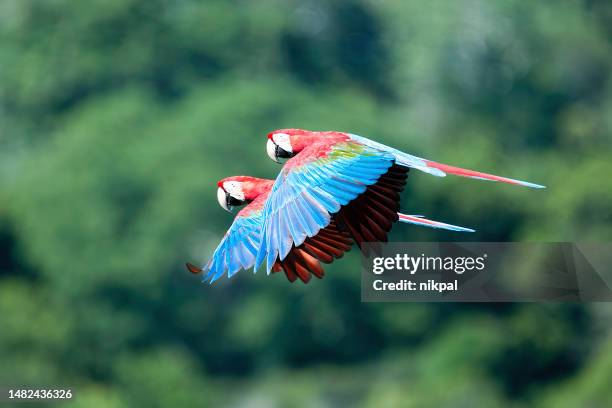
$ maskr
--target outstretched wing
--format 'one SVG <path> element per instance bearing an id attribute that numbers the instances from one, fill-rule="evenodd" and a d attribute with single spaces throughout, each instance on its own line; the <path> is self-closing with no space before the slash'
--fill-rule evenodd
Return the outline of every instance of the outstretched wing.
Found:
<path id="1" fill-rule="evenodd" d="M 452 174 L 469 178 L 501 182 L 535 188 L 545 188 L 545 186 L 533 183 L 494 175 L 461 168 L 439 163 L 408 154 L 380 143 L 371 140 L 361 136 L 350 134 L 350 138 L 364 145 L 378 150 L 387 152 L 392 154 L 396 159 L 397 164 L 417 169 L 424 172 L 440 177 L 444 177 L 448 174 Z"/>
<path id="2" fill-rule="evenodd" d="M 262 223 L 263 219 L 261 209 L 245 215 L 238 214 L 210 259 L 204 267 L 202 272 L 207 272 L 202 281 L 212 283 L 226 273 L 229 278 L 242 269 L 248 269 L 254 266 L 256 254 L 260 244 Z"/>
<path id="3" fill-rule="evenodd" d="M 345 205 L 363 193 L 369 185 L 373 184 L 392 166 L 395 159 L 393 155 L 349 140 L 345 141 L 324 139 L 312 144 L 286 163 L 277 178 L 263 210 L 264 223 L 262 228 L 261 243 L 255 263 L 258 267 L 266 257 L 266 271 L 269 273 L 277 258 L 282 261 L 287 255 L 293 246 L 299 246 L 309 237 L 313 237 L 330 223 L 330 215 L 339 211 L 341 206 Z"/>

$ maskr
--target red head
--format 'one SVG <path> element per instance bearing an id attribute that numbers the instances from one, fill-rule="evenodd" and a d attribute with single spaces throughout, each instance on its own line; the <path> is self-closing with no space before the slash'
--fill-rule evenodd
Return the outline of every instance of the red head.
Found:
<path id="1" fill-rule="evenodd" d="M 267 150 L 268 156 L 273 160 L 280 163 L 280 159 L 287 159 L 293 157 L 319 136 L 321 132 L 315 132 L 299 129 L 281 129 L 269 133 L 268 135 Z"/>
<path id="2" fill-rule="evenodd" d="M 254 200 L 260 195 L 268 191 L 273 186 L 274 180 L 256 178 L 247 176 L 233 176 L 222 179 L 217 183 L 218 187 L 217 196 L 220 206 L 230 212 L 232 207 L 247 204 Z"/>
<path id="3" fill-rule="evenodd" d="M 339 140 L 345 140 L 349 137 L 346 133 L 334 131 L 311 131 L 300 129 L 281 129 L 268 133 L 267 152 L 270 158 L 280 164 L 280 159 L 288 159 L 296 155 L 300 152 L 307 146 L 323 138 L 334 138 Z"/>

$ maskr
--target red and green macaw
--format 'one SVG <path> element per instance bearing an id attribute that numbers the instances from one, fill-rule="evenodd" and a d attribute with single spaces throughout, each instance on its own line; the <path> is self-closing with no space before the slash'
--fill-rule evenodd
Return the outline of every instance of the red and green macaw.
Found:
<path id="1" fill-rule="evenodd" d="M 229 278 L 242 269 L 248 269 L 255 266 L 255 257 L 261 243 L 261 230 L 264 223 L 263 210 L 275 180 L 264 179 L 246 176 L 234 176 L 218 181 L 217 199 L 221 207 L 231 212 L 232 207 L 246 205 L 237 214 L 233 222 L 207 264 L 202 268 L 187 263 L 188 269 L 194 273 L 207 272 L 203 279 L 211 283 L 226 274 Z M 298 278 L 304 282 L 308 282 L 312 275 L 322 278 L 324 273 L 321 263 L 330 263 L 350 249 L 353 239 L 350 232 L 342 230 L 332 216 L 329 224 L 319 230 L 315 236 L 306 238 L 303 243 L 291 249 L 283 259 L 277 259 L 271 270 L 273 272 L 284 271 L 288 279 L 293 282 Z M 398 219 L 403 222 L 456 231 L 474 231 L 470 229 L 431 220 L 418 216 L 397 214 Z"/>
<path id="2" fill-rule="evenodd" d="M 446 165 L 411 155 L 363 137 L 348 133 L 332 131 L 321 132 L 296 129 L 283 129 L 268 133 L 267 152 L 272 160 L 288 159 L 276 179 L 262 210 L 263 223 L 255 265 L 259 265 L 266 259 L 266 270 L 269 274 L 276 261 L 285 259 L 292 249 L 300 246 L 309 238 L 317 237 L 320 232 L 334 221 L 361 247 L 362 243 L 372 241 L 385 241 L 393 223 L 401 219 L 398 215 L 400 195 L 406 180 L 407 172 L 412 168 L 437 176 L 453 174 L 465 177 L 502 182 L 536 188 L 545 186 Z"/>

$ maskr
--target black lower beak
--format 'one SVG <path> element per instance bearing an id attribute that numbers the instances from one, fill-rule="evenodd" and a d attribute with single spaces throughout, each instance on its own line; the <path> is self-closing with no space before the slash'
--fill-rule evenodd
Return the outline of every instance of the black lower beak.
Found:
<path id="1" fill-rule="evenodd" d="M 276 145 L 275 150 L 275 156 L 278 158 L 288 159 L 292 157 L 293 155 L 289 152 L 286 151 L 280 147 L 281 146 Z"/>
<path id="2" fill-rule="evenodd" d="M 239 206 L 243 205 L 245 203 L 233 197 L 228 193 L 226 193 L 226 203 L 228 207 Z"/>

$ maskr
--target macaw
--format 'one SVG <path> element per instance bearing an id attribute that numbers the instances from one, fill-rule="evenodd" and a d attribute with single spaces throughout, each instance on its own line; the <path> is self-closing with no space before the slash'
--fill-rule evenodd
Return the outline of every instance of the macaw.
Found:
<path id="1" fill-rule="evenodd" d="M 534 188 L 545 188 L 536 184 L 447 165 L 414 156 L 358 135 L 333 131 L 320 132 L 297 129 L 281 129 L 268 134 L 267 152 L 272 160 L 279 162 L 283 159 L 288 159 L 276 179 L 262 210 L 263 222 L 260 238 L 260 244 L 255 260 L 255 265 L 260 265 L 265 258 L 268 274 L 278 260 L 284 260 L 293 248 L 298 247 L 308 239 L 315 237 L 333 220 L 347 231 L 361 249 L 363 242 L 384 241 L 393 223 L 403 219 L 398 214 L 400 198 L 399 194 L 405 184 L 408 171 L 413 168 L 440 177 L 452 174 L 471 178 L 503 182 Z"/>
<path id="2" fill-rule="evenodd" d="M 228 211 L 237 206 L 245 205 L 237 214 L 231 226 L 214 252 L 212 257 L 202 269 L 187 262 L 187 269 L 194 273 L 207 272 L 203 280 L 212 283 L 226 273 L 230 278 L 240 270 L 255 267 L 255 257 L 261 243 L 261 229 L 264 223 L 263 210 L 275 180 L 264 179 L 246 176 L 233 176 L 218 181 L 217 199 L 221 207 Z M 350 250 L 353 240 L 350 233 L 341 229 L 333 216 L 327 225 L 321 228 L 315 236 L 306 238 L 303 242 L 291 249 L 282 260 L 277 259 L 271 269 L 272 272 L 284 271 L 288 279 L 292 282 L 298 278 L 307 284 L 312 275 L 322 279 L 324 272 L 321 263 L 330 263 L 335 259 L 342 257 L 345 251 Z M 435 221 L 419 216 L 397 214 L 398 219 L 403 222 L 430 227 L 458 231 L 474 232 L 470 229 Z"/>

